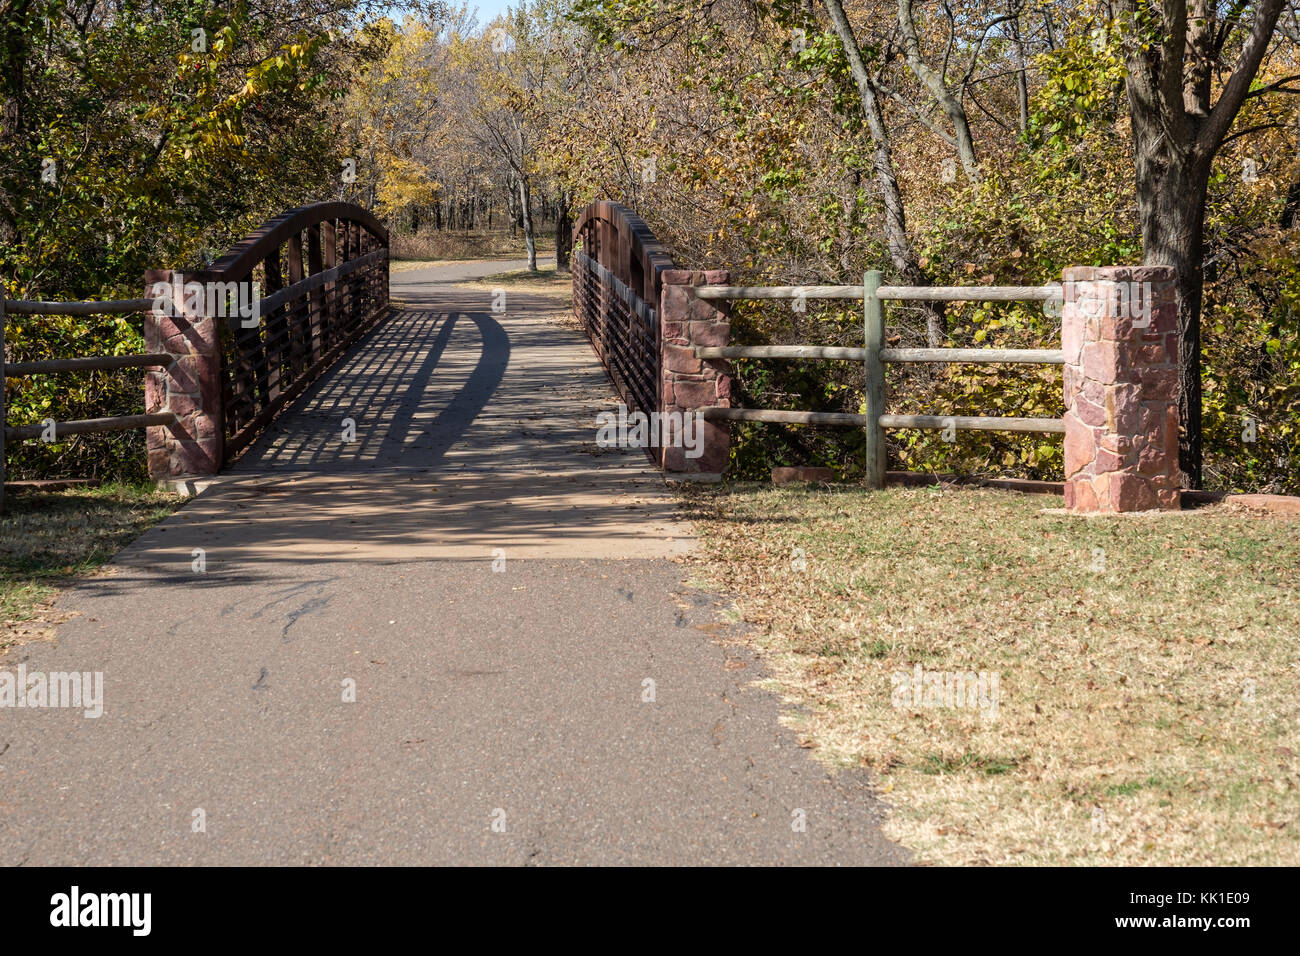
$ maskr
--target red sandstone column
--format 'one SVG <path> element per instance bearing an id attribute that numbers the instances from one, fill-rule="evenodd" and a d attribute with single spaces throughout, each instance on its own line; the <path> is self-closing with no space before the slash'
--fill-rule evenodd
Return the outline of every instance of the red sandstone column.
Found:
<path id="1" fill-rule="evenodd" d="M 679 412 L 684 416 L 692 415 L 697 409 L 713 406 L 730 407 L 731 381 L 726 361 L 702 361 L 694 356 L 693 346 L 727 346 L 730 334 L 729 304 L 721 300 L 700 300 L 693 294 L 692 287 L 702 285 L 727 285 L 730 279 L 727 271 L 668 270 L 663 273 L 660 307 L 661 339 L 661 413 Z M 727 422 L 703 422 L 702 455 L 688 458 L 684 447 L 661 448 L 660 462 L 665 472 L 711 479 L 720 478 L 729 460 L 730 432 Z"/>
<path id="2" fill-rule="evenodd" d="M 172 310 L 154 309 L 146 314 L 144 327 L 146 351 L 172 355 L 170 367 L 146 371 L 146 414 L 170 411 L 178 417 L 175 425 L 147 428 L 147 446 L 150 477 L 157 480 L 218 474 L 223 458 L 222 356 L 217 320 L 205 314 L 206 288 L 196 310 L 185 311 L 185 289 L 172 287 L 172 273 L 153 269 L 145 273 L 145 295 L 150 298 L 170 297 Z M 181 281 L 198 282 L 193 276 L 181 276 Z"/>
<path id="3" fill-rule="evenodd" d="M 1178 465 L 1179 340 L 1174 292 L 1175 270 L 1167 267 L 1068 268 L 1064 276 L 1065 299 L 1062 318 L 1065 406 L 1065 500 L 1067 508 L 1078 513 L 1111 513 L 1180 508 L 1181 476 Z"/>

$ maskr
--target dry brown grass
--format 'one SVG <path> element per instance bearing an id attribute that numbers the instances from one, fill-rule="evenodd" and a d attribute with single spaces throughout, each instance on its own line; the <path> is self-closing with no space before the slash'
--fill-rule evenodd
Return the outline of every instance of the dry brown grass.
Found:
<path id="1" fill-rule="evenodd" d="M 700 582 L 732 594 L 777 689 L 791 705 L 787 719 L 828 764 L 871 767 L 891 811 L 886 831 L 924 862 L 954 864 L 1300 864 L 1300 764 L 1296 763 L 1300 722 L 1300 520 L 1254 517 L 1222 507 L 1172 515 L 1081 518 L 1048 509 L 1060 499 L 975 490 L 895 489 L 873 493 L 851 488 L 786 490 L 750 486 L 691 494 L 701 545 L 693 559 Z M 1000 677 L 998 716 L 943 706 L 891 706 L 892 674 L 912 673 L 917 663 L 927 672 L 991 672 Z M 806 571 L 792 569 L 794 548 L 803 548 Z"/>
<path id="2" fill-rule="evenodd" d="M 459 287 L 480 290 L 487 288 L 503 288 L 510 291 L 544 296 L 548 298 L 567 301 L 571 299 L 572 289 L 572 281 L 570 273 L 553 269 L 542 269 L 535 272 L 521 270 L 499 273 L 487 276 L 464 283 Z"/>
<path id="3" fill-rule="evenodd" d="M 437 259 L 416 259 L 390 260 L 390 273 L 400 273 L 444 266 L 459 265 L 469 265 L 502 262 L 510 262 L 523 257 L 515 255 L 453 259 L 449 258 Z"/>
<path id="4" fill-rule="evenodd" d="M 79 578 L 96 572 L 116 551 L 177 508 L 184 498 L 149 486 L 109 485 L 52 492 L 28 491 L 6 494 L 6 509 L 0 516 L 0 654 L 14 645 L 49 636 L 54 625 L 64 618 L 55 605 L 58 591 Z"/>
<path id="5" fill-rule="evenodd" d="M 480 231 L 430 231 L 414 235 L 395 233 L 390 236 L 390 254 L 394 260 L 408 259 L 429 261 L 444 260 L 464 260 L 468 258 L 518 258 L 523 256 L 525 248 L 522 232 L 518 232 L 512 237 L 508 230 Z M 545 230 L 537 236 L 537 248 L 539 252 L 554 251 L 554 236 Z"/>

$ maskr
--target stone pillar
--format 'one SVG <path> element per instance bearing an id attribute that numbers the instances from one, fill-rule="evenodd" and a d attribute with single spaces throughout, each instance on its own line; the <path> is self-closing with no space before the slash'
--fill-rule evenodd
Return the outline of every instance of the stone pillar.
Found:
<path id="1" fill-rule="evenodd" d="M 1062 323 L 1065 405 L 1065 500 L 1067 508 L 1078 513 L 1111 513 L 1180 508 L 1181 476 L 1178 465 L 1179 339 L 1174 291 L 1175 271 L 1167 267 L 1068 268 L 1065 273 Z"/>
<path id="2" fill-rule="evenodd" d="M 206 315 L 206 284 L 203 295 L 190 297 L 199 304 L 197 310 L 186 311 L 184 289 L 172 286 L 172 273 L 153 269 L 145 273 L 145 296 L 155 299 L 170 298 L 171 310 L 155 309 L 146 314 L 144 327 L 146 352 L 171 354 L 173 361 L 167 368 L 148 369 L 146 373 L 146 414 L 170 411 L 178 417 L 175 425 L 148 427 L 147 444 L 150 477 L 157 480 L 217 475 L 223 462 L 222 354 L 217 319 Z M 189 275 L 182 280 L 193 283 L 200 281 Z"/>
<path id="3" fill-rule="evenodd" d="M 731 380 L 725 360 L 702 361 L 694 356 L 693 346 L 727 346 L 730 334 L 729 303 L 721 300 L 700 300 L 693 294 L 692 287 L 702 285 L 727 285 L 730 278 L 727 271 L 668 270 L 663 272 L 660 306 L 661 340 L 661 371 L 660 412 L 690 416 L 698 409 L 713 406 L 730 407 Z M 698 457 L 688 457 L 686 447 L 661 448 L 660 463 L 666 473 L 703 480 L 719 480 L 729 460 L 730 434 L 728 422 L 703 422 L 701 453 Z"/>

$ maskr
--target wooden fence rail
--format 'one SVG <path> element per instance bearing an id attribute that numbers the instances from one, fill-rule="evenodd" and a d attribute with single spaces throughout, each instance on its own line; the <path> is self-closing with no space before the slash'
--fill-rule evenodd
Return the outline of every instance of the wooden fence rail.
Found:
<path id="1" fill-rule="evenodd" d="M 173 362 L 173 356 L 159 353 L 113 356 L 85 357 L 65 359 L 11 363 L 5 366 L 5 374 L 10 377 L 26 376 L 57 373 L 135 368 L 164 367 Z"/>
<path id="2" fill-rule="evenodd" d="M 150 299 L 92 302 L 60 302 L 0 299 L 0 511 L 4 506 L 5 447 L 7 442 L 40 439 L 49 431 L 46 423 L 12 427 L 6 424 L 5 383 L 7 379 L 45 374 L 138 368 L 167 367 L 172 363 L 172 356 L 158 353 L 114 356 L 98 356 L 10 363 L 5 362 L 5 326 L 7 313 L 27 315 L 88 315 L 141 313 L 152 309 L 154 302 Z M 82 434 L 111 432 L 151 426 L 167 426 L 177 418 L 167 409 L 151 414 L 53 422 L 52 437 Z"/>
<path id="3" fill-rule="evenodd" d="M 1009 287 L 987 286 L 955 287 L 923 287 L 879 286 L 874 293 L 880 299 L 900 301 L 1053 301 L 1063 299 L 1063 287 L 1057 284 L 1049 284 L 1041 287 Z M 696 289 L 697 297 L 704 300 L 813 299 L 862 299 L 865 294 L 865 286 L 836 285 L 830 286 L 741 287 L 733 286 L 707 286 Z"/>
<path id="4" fill-rule="evenodd" d="M 132 300 L 66 302 L 6 300 L 6 311 L 15 314 L 40 315 L 90 315 L 113 314 L 136 314 L 150 311 L 155 301 L 151 299 L 136 299 Z"/>
<path id="5" fill-rule="evenodd" d="M 68 421 L 55 423 L 54 437 L 58 438 L 67 435 L 111 432 L 151 426 L 163 426 L 172 424 L 176 417 L 172 412 Z M 20 426 L 6 429 L 7 437 L 11 440 L 20 440 L 41 438 L 46 426 L 39 424 L 24 426 Z"/>
<path id="6" fill-rule="evenodd" d="M 864 311 L 864 345 L 863 349 L 804 345 L 756 346 L 695 346 L 692 352 L 698 360 L 769 359 L 825 361 L 843 360 L 864 362 L 866 414 L 824 413 L 766 409 L 744 409 L 715 406 L 700 409 L 706 421 L 730 421 L 863 427 L 865 436 L 865 476 L 867 487 L 878 488 L 884 485 L 886 470 L 885 429 L 925 429 L 1065 433 L 1064 420 L 1042 418 L 922 415 L 889 415 L 885 413 L 885 364 L 900 363 L 1038 364 L 1063 365 L 1065 351 L 1032 349 L 884 348 L 884 301 L 968 301 L 1035 302 L 1063 300 L 1063 286 L 1055 285 L 1040 287 L 914 287 L 882 286 L 880 272 L 866 272 L 862 286 L 795 286 L 777 287 L 699 286 L 692 291 L 701 300 L 731 300 L 862 299 Z"/>
<path id="7" fill-rule="evenodd" d="M 880 357 L 885 363 L 927 363 L 1016 364 L 1064 364 L 1064 353 L 1060 350 L 1010 349 L 907 348 L 903 349 L 886 348 L 881 350 Z M 744 346 L 694 347 L 695 357 L 705 360 L 747 358 L 758 359 L 831 360 L 865 361 L 869 352 L 864 348 L 793 345 L 789 346 Z"/>
<path id="8" fill-rule="evenodd" d="M 955 429 L 963 430 L 1056 433 L 1064 433 L 1064 423 L 1061 419 L 954 416 L 882 415 L 880 421 L 881 426 L 887 428 Z M 833 413 L 717 407 L 709 407 L 700 410 L 706 421 L 737 421 L 766 423 L 840 425 L 866 428 L 872 423 L 869 415 L 849 413 Z"/>

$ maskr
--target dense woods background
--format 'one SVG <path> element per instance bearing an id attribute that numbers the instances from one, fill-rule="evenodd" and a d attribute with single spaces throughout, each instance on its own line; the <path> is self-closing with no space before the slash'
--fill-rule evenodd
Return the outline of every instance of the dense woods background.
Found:
<path id="1" fill-rule="evenodd" d="M 564 266 L 573 214 L 592 198 L 614 198 L 638 210 L 683 265 L 730 268 L 745 283 L 857 282 L 867 268 L 916 284 L 1057 282 L 1064 267 L 1160 260 L 1190 263 L 1182 316 L 1198 333 L 1205 486 L 1300 493 L 1300 257 L 1294 229 L 1300 200 L 1300 118 L 1296 114 L 1298 17 L 1284 0 L 1117 0 L 1110 2 L 999 0 L 772 0 L 522 0 L 508 16 L 482 23 L 469 8 L 438 3 L 406 5 L 397 24 L 390 5 L 369 0 L 264 0 L 244 3 L 3 0 L 0 4 L 0 276 L 8 298 L 137 297 L 145 268 L 200 266 L 268 217 L 300 202 L 343 197 L 371 208 L 393 226 L 395 254 L 425 257 L 555 247 Z M 1059 416 L 1059 370 L 951 367 L 890 371 L 898 411 Z M 1060 440 L 1011 435 L 896 432 L 890 467 L 1061 478 Z M 971 304 L 938 311 L 894 307 L 890 331 L 899 343 L 1058 347 L 1059 318 L 1052 309 Z M 860 367 L 841 364 L 740 363 L 738 401 L 753 406 L 858 411 L 862 403 Z M 140 405 L 139 378 L 117 373 L 9 381 L 10 424 L 127 413 Z M 765 426 L 739 431 L 734 474 L 762 478 L 773 464 L 828 463 L 851 479 L 860 467 L 861 438 L 851 430 Z M 140 476 L 139 437 L 127 435 L 10 446 L 11 476 Z M 9 359 L 141 350 L 137 320 L 8 319 Z M 856 344 L 862 332 L 857 308 L 743 305 L 735 325 L 739 341 Z"/>

